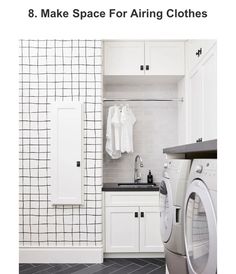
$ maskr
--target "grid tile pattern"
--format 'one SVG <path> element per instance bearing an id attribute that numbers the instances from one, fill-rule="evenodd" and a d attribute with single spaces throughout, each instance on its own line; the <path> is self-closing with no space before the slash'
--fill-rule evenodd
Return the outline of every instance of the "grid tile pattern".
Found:
<path id="1" fill-rule="evenodd" d="M 165 260 L 163 259 L 146 258 L 142 259 L 128 259 L 105 259 L 102 264 L 19 264 L 19 273 L 22 274 L 49 274 L 53 273 L 68 274 L 89 274 L 96 273 L 102 274 L 106 273 L 123 274 L 129 273 L 138 274 L 148 274 L 146 273 L 155 274 L 165 274 Z"/>
<path id="2" fill-rule="evenodd" d="M 101 190 L 102 180 L 102 42 L 95 40 L 20 40 L 20 54 L 19 58 L 20 66 L 19 96 L 20 100 L 19 118 L 20 132 L 20 149 L 19 153 L 20 161 L 19 183 L 20 245 L 25 246 L 63 246 L 86 245 L 100 245 L 102 240 L 102 227 L 101 223 L 102 207 L 102 194 Z M 85 204 L 81 206 L 52 206 L 50 199 L 51 176 L 50 171 L 50 148 L 51 144 L 50 133 L 51 128 L 50 113 L 50 103 L 55 101 L 79 101 L 84 102 L 85 115 L 84 130 L 85 194 Z"/>

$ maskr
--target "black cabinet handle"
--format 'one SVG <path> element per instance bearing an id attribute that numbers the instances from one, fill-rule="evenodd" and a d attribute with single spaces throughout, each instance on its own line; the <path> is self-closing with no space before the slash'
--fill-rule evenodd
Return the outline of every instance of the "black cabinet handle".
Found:
<path id="1" fill-rule="evenodd" d="M 144 216 L 144 212 L 141 212 L 141 218 L 145 217 Z"/>
<path id="2" fill-rule="evenodd" d="M 76 164 L 77 167 L 80 167 L 80 161 L 77 161 Z"/>
<path id="3" fill-rule="evenodd" d="M 196 53 L 196 54 L 199 58 L 202 53 L 202 48 L 200 48 Z"/>
<path id="4" fill-rule="evenodd" d="M 176 208 L 176 223 L 179 223 L 180 221 L 180 208 Z"/>
<path id="5" fill-rule="evenodd" d="M 143 71 L 144 70 L 144 66 L 142 65 L 140 65 L 140 70 Z"/>
<path id="6" fill-rule="evenodd" d="M 138 216 L 138 212 L 134 212 L 136 213 L 134 215 L 136 219 Z"/>
<path id="7" fill-rule="evenodd" d="M 149 65 L 146 65 L 146 70 L 149 70 Z"/>
<path id="8" fill-rule="evenodd" d="M 202 142 L 202 138 L 199 138 L 195 141 L 198 142 Z"/>

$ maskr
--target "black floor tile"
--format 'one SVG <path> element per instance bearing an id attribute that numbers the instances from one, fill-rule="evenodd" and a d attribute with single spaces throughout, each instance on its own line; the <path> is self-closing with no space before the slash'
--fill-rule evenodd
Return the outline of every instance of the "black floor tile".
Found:
<path id="1" fill-rule="evenodd" d="M 38 273 L 36 274 L 41 273 L 39 272 L 50 268 L 51 268 L 51 265 L 49 264 L 39 264 L 39 265 L 31 267 L 31 268 L 26 269 L 22 271 L 19 272 L 22 274 L 31 274 Z"/>
<path id="2" fill-rule="evenodd" d="M 130 264 L 126 266 L 122 267 L 116 271 L 111 274 L 127 274 L 132 272 L 140 268 L 140 266 L 136 264 L 132 264 L 134 263 Z"/>
<path id="3" fill-rule="evenodd" d="M 85 269 L 83 268 L 87 268 L 87 266 L 83 264 L 76 264 L 72 266 L 70 266 L 66 269 L 55 272 L 55 273 L 60 274 L 71 274 L 79 271 L 80 270 Z"/>
<path id="4" fill-rule="evenodd" d="M 112 265 L 112 264 L 116 263 L 116 259 L 105 258 L 102 264 L 106 266 Z"/>
<path id="5" fill-rule="evenodd" d="M 134 258 L 130 258 L 130 261 L 138 265 L 143 266 L 147 264 L 148 264 L 148 262 L 143 260 L 143 259 Z"/>
<path id="6" fill-rule="evenodd" d="M 165 266 L 163 266 L 159 268 L 148 273 L 149 274 L 165 274 L 166 273 Z"/>
<path id="7" fill-rule="evenodd" d="M 146 259 L 141 259 L 149 263 L 155 264 L 156 265 L 161 266 L 165 265 L 165 261 L 159 260 L 161 259 L 153 258 L 144 258 Z"/>
<path id="8" fill-rule="evenodd" d="M 102 264 L 19 264 L 19 273 L 22 274 L 111 274 L 126 274 L 130 273 L 135 274 L 145 274 L 150 273 L 155 274 L 165 274 L 165 260 L 161 258 L 113 258 L 115 259 L 106 258 Z"/>
<path id="9" fill-rule="evenodd" d="M 116 270 L 120 269 L 121 266 L 117 264 L 113 264 L 113 265 L 108 266 L 105 268 L 99 271 L 95 272 L 97 274 L 108 274 L 112 273 Z"/>
<path id="10" fill-rule="evenodd" d="M 102 264 L 93 264 L 89 266 L 90 267 L 85 268 L 82 270 L 80 270 L 72 274 L 92 274 L 104 269 L 108 267 L 109 266 L 106 266 Z"/>
<path id="11" fill-rule="evenodd" d="M 132 263 L 129 259 L 121 258 L 115 258 L 114 260 L 113 258 L 113 263 L 120 264 L 121 266 L 125 266 L 131 264 Z"/>
<path id="12" fill-rule="evenodd" d="M 45 269 L 47 270 L 42 270 L 36 273 L 32 273 L 35 274 L 55 274 L 56 273 L 54 269 L 53 268 L 52 266 L 51 268 Z"/>
<path id="13" fill-rule="evenodd" d="M 69 267 L 75 266 L 77 264 L 69 264 L 71 265 L 67 264 L 52 264 L 53 269 L 52 267 L 51 271 L 55 271 L 51 273 L 53 273 L 61 271 L 67 269 Z"/>
<path id="14" fill-rule="evenodd" d="M 22 272 L 24 270 L 34 267 L 32 264 L 20 264 L 19 267 L 19 271 Z"/>
<path id="15" fill-rule="evenodd" d="M 153 264 L 148 264 L 140 268 L 133 272 L 131 273 L 134 274 L 146 274 L 154 270 L 156 270 L 161 267 L 158 266 Z"/>

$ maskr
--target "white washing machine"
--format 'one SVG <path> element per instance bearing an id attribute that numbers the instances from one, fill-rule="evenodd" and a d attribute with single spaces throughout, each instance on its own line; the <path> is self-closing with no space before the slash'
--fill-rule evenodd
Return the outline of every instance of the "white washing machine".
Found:
<path id="1" fill-rule="evenodd" d="M 213 274 L 217 273 L 217 209 L 216 205 L 217 197 L 217 159 L 197 159 L 193 161 L 187 186 L 184 209 L 184 225 L 185 243 L 188 269 L 190 274 Z"/>
<path id="2" fill-rule="evenodd" d="M 184 241 L 183 216 L 184 202 L 187 182 L 190 170 L 191 160 L 181 159 L 175 159 L 171 160 L 167 160 L 165 164 L 164 163 L 163 179 L 160 185 L 160 200 L 161 212 L 160 216 L 161 228 L 161 234 L 165 249 L 165 253 L 166 263 L 170 274 L 183 274 L 188 273 L 187 266 L 186 255 Z"/>

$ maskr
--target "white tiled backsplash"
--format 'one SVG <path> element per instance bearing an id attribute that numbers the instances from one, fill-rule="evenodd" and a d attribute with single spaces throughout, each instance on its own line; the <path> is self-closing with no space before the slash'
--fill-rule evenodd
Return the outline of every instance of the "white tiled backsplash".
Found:
<path id="1" fill-rule="evenodd" d="M 160 182 L 164 156 L 162 151 L 164 147 L 175 146 L 178 142 L 177 122 L 178 120 L 178 102 L 128 102 L 137 120 L 134 129 L 134 153 L 130 154 L 122 154 L 121 158 L 113 161 L 105 151 L 105 140 L 107 115 L 108 107 L 114 104 L 120 104 L 120 102 L 106 102 L 104 105 L 104 150 L 103 183 L 129 182 L 133 182 L 134 172 L 134 158 L 139 153 L 142 157 L 144 166 L 141 170 L 143 183 L 147 181 L 147 176 L 149 168 L 152 172 L 154 177 L 154 182 Z M 160 83 L 161 84 L 149 85 L 129 85 L 113 85 L 105 86 L 104 91 L 104 97 L 109 98 L 177 98 L 177 88 L 176 84 L 172 84 Z"/>

